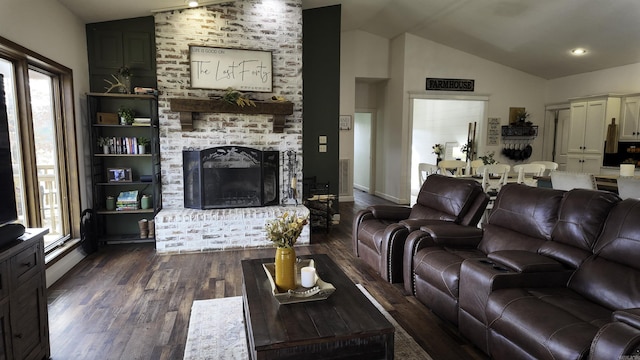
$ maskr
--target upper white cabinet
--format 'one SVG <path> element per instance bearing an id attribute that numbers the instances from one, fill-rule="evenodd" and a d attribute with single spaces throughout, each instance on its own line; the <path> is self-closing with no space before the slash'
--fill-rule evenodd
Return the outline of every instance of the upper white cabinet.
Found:
<path id="1" fill-rule="evenodd" d="M 622 117 L 620 125 L 620 129 L 619 140 L 624 141 L 637 141 L 640 137 L 640 96 L 633 96 L 624 98 L 622 105 Z"/>
<path id="2" fill-rule="evenodd" d="M 619 119 L 621 98 L 619 97 L 605 96 L 585 99 L 576 99 L 571 102 L 571 111 L 568 138 L 567 139 L 568 148 L 567 157 L 567 171 L 580 172 L 585 172 L 599 174 L 604 149 L 605 133 L 605 129 L 613 117 Z"/>

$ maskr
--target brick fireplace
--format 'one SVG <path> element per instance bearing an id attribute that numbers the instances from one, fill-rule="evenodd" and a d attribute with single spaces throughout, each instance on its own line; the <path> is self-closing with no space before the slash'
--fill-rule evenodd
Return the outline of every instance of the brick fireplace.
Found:
<path id="1" fill-rule="evenodd" d="M 193 252 L 254 247 L 273 246 L 264 234 L 265 222 L 287 211 L 295 211 L 302 215 L 308 214 L 308 209 L 294 203 L 300 203 L 300 187 L 296 199 L 289 198 L 288 179 L 290 175 L 281 158 L 278 173 L 278 186 L 280 205 L 221 209 L 191 209 L 184 206 L 183 150 L 230 146 L 249 147 L 264 151 L 275 151 L 281 154 L 292 151 L 297 154 L 298 162 L 294 171 L 297 178 L 302 179 L 302 13 L 301 0 L 243 0 L 198 8 L 155 13 L 157 58 L 157 73 L 159 93 L 160 138 L 163 209 L 156 217 L 156 248 L 159 253 Z M 194 114 L 193 130 L 183 130 L 179 112 L 170 111 L 170 99 L 208 99 L 222 94 L 223 90 L 190 89 L 189 45 L 272 51 L 273 71 L 273 93 L 252 93 L 255 100 L 267 100 L 273 95 L 283 96 L 293 103 L 293 113 L 287 116 L 282 133 L 274 132 L 273 116 L 257 114 L 202 113 Z M 307 226 L 298 241 L 303 244 L 309 242 L 309 230 Z"/>

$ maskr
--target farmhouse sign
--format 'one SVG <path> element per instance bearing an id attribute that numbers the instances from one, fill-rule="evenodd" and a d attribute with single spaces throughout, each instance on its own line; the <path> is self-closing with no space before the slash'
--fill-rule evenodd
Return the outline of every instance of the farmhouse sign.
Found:
<path id="1" fill-rule="evenodd" d="M 213 89 L 223 89 L 232 88 L 237 90 L 263 92 L 272 92 L 272 53 L 268 51 L 245 50 L 197 46 L 190 46 L 189 51 L 192 88 Z"/>
<path id="2" fill-rule="evenodd" d="M 474 86 L 475 80 L 469 79 L 458 79 L 436 78 L 426 78 L 426 90 L 447 91 L 474 91 Z"/>

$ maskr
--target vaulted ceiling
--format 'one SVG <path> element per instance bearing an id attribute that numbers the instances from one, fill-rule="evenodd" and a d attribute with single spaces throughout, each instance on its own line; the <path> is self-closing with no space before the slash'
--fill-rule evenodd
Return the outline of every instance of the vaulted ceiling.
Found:
<path id="1" fill-rule="evenodd" d="M 547 79 L 588 72 L 640 62 L 640 0 L 341 0 L 301 0 L 305 9 L 341 4 L 342 8 L 342 31 L 361 30 L 391 39 L 404 33 L 410 33 L 477 56 Z M 184 6 L 184 0 L 58 0 L 87 23 L 98 22 L 150 15 L 152 10 Z M 570 50 L 581 47 L 587 50 L 586 54 L 578 57 L 570 54 Z M 207 1 L 220 3 L 230 1 Z"/>

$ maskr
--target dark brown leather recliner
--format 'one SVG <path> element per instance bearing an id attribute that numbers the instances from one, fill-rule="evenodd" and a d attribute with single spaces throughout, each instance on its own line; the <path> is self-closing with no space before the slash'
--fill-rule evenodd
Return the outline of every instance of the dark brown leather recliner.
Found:
<path id="1" fill-rule="evenodd" d="M 458 305 L 460 289 L 460 265 L 467 259 L 486 259 L 487 254 L 500 250 L 523 250 L 535 253 L 540 246 L 550 238 L 552 230 L 557 220 L 560 204 L 565 191 L 532 187 L 518 184 L 506 184 L 499 192 L 487 223 L 483 225 L 483 232 L 475 232 L 459 227 L 443 225 L 434 226 L 428 225 L 410 234 L 406 241 L 404 253 L 404 284 L 406 292 L 415 296 L 435 313 L 454 324 L 458 324 Z"/>
<path id="2" fill-rule="evenodd" d="M 490 333 L 489 302 L 495 291 L 504 288 L 520 287 L 524 284 L 531 287 L 550 288 L 564 287 L 579 266 L 592 255 L 593 245 L 600 234 L 611 211 L 621 200 L 615 193 L 581 189 L 575 189 L 564 193 L 550 239 L 542 243 L 536 252 L 516 250 L 499 250 L 489 253 L 485 259 L 470 259 L 463 262 L 460 271 L 459 316 L 458 323 L 461 333 L 486 352 L 494 356 L 505 358 L 518 358 L 522 352 L 491 338 Z M 551 321 L 541 307 L 539 313 L 526 306 L 523 314 L 530 321 Z M 553 294 L 541 302 L 556 302 Z M 583 319 L 583 310 L 576 309 L 575 315 Z M 506 220 L 510 219 L 510 214 L 495 214 Z M 531 290 L 540 295 L 547 290 Z M 541 338 L 533 336 L 533 343 Z M 557 349 L 565 345 L 554 345 Z M 564 343 L 567 339 L 557 340 Z M 535 354 L 534 359 L 542 355 Z M 594 313 L 588 316 L 599 316 Z M 498 319 L 503 315 L 495 315 Z M 558 358 L 564 357 L 557 353 Z M 505 319 L 499 319 L 498 324 Z M 528 332 L 527 336 L 534 335 Z"/>
<path id="3" fill-rule="evenodd" d="M 435 174 L 429 176 L 423 184 L 418 195 L 416 203 L 413 207 L 390 205 L 374 205 L 357 213 L 354 219 L 353 228 L 353 243 L 355 255 L 361 258 L 380 273 L 384 279 L 393 283 L 402 281 L 402 264 L 404 244 L 408 234 L 424 225 L 446 223 L 457 224 L 479 231 L 476 227 L 487 205 L 489 199 L 478 182 L 472 179 L 466 179 L 450 177 Z"/>
<path id="4" fill-rule="evenodd" d="M 583 261 L 565 282 L 559 285 L 554 272 L 537 281 L 531 280 L 514 283 L 494 289 L 488 297 L 485 312 L 490 331 L 490 346 L 492 358 L 501 359 L 526 358 L 549 359 L 617 359 L 632 358 L 640 352 L 640 245 L 640 201 L 636 199 L 627 199 L 614 206 L 607 219 L 602 232 L 592 248 L 592 255 Z"/>

